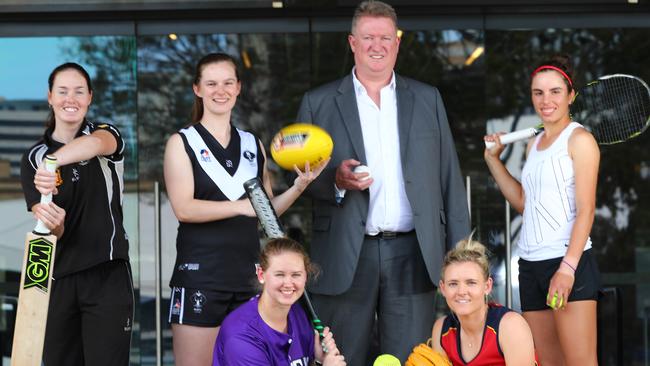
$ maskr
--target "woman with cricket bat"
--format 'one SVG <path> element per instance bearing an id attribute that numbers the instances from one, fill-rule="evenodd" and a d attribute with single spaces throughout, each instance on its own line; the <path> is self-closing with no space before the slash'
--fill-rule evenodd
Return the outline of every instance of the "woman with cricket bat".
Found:
<path id="1" fill-rule="evenodd" d="M 123 226 L 122 195 L 123 185 L 124 143 L 119 130 L 110 124 L 89 121 L 86 117 L 92 99 L 93 91 L 89 75 L 83 67 L 75 63 L 66 63 L 54 68 L 48 79 L 48 100 L 50 112 L 42 139 L 29 149 L 22 158 L 21 180 L 28 209 L 58 237 L 43 357 L 46 366 L 77 366 L 90 365 L 97 366 L 128 365 L 133 319 L 133 290 L 126 231 Z M 58 167 L 55 173 L 47 172 L 42 161 L 47 154 L 55 156 Z M 40 204 L 40 196 L 53 193 L 52 203 Z"/>

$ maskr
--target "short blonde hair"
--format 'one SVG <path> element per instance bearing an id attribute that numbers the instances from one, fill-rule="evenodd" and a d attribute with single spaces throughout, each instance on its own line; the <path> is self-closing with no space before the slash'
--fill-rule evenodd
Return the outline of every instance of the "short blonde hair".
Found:
<path id="1" fill-rule="evenodd" d="M 441 277 L 444 282 L 444 275 L 446 268 L 450 265 L 455 263 L 472 262 L 478 264 L 486 280 L 490 277 L 490 269 L 488 256 L 489 252 L 485 245 L 477 241 L 472 240 L 472 234 L 468 238 L 460 241 L 456 244 L 455 248 L 447 253 L 444 259 L 441 271 Z"/>
<path id="2" fill-rule="evenodd" d="M 368 16 L 369 17 L 383 17 L 388 18 L 392 20 L 397 29 L 397 16 L 395 11 L 393 7 L 386 3 L 379 1 L 367 0 L 369 1 L 364 1 L 359 4 L 354 13 L 352 20 L 351 29 L 351 33 L 354 33 L 357 24 L 360 18 Z"/>

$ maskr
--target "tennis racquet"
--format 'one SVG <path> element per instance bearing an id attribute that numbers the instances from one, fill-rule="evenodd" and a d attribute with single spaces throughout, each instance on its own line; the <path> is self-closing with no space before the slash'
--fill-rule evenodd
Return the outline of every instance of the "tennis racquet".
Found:
<path id="1" fill-rule="evenodd" d="M 256 177 L 244 182 L 244 188 L 263 229 L 267 237 L 272 238 L 278 238 L 285 237 L 281 224 L 260 179 Z M 323 333 L 324 328 L 314 309 L 312 302 L 306 290 L 303 293 L 303 298 L 312 319 L 312 323 L 314 328 L 319 334 L 322 339 Z"/>
<path id="2" fill-rule="evenodd" d="M 571 113 L 572 119 L 579 122 L 592 133 L 597 142 L 602 145 L 608 145 L 620 143 L 636 137 L 645 131 L 650 123 L 650 88 L 641 78 L 624 74 L 614 74 L 603 76 L 589 83 L 577 93 L 571 106 Z M 507 144 L 532 137 L 543 131 L 543 126 L 539 125 L 535 127 L 520 130 L 499 136 L 502 144 Z M 485 146 L 490 150 L 496 143 L 486 141 Z"/>

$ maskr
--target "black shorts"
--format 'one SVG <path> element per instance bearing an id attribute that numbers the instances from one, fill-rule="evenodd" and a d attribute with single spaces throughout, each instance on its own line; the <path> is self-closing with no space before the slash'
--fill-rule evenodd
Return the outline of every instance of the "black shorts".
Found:
<path id="1" fill-rule="evenodd" d="M 220 326 L 226 316 L 240 305 L 244 303 L 257 294 L 256 292 L 231 292 L 179 287 L 172 287 L 168 319 L 169 323 L 181 324 L 205 327 L 216 327 Z"/>
<path id="2" fill-rule="evenodd" d="M 560 257 L 551 259 L 539 261 L 527 261 L 519 258 L 519 285 L 521 305 L 522 311 L 529 311 L 546 310 L 550 309 L 546 304 L 546 300 L 550 281 L 552 277 L 558 269 L 563 257 Z M 572 290 L 569 296 L 568 302 L 586 300 L 598 300 L 600 291 L 600 275 L 596 261 L 590 249 L 583 253 L 576 269 L 575 280 Z"/>

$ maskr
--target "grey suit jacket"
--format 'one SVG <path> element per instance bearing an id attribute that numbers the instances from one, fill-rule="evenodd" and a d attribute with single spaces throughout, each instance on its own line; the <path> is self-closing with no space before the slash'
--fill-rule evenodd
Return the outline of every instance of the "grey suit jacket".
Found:
<path id="1" fill-rule="evenodd" d="M 414 215 L 413 219 L 418 241 L 431 281 L 437 286 L 440 276 L 440 270 L 445 251 L 468 234 L 470 226 L 466 195 L 453 140 L 440 94 L 436 88 L 414 80 L 396 75 L 396 86 L 399 138 L 405 188 Z M 366 164 L 365 151 L 352 77 L 352 75 L 307 92 L 303 97 L 298 116 L 298 121 L 319 125 L 330 133 L 334 142 L 332 158 L 327 168 L 310 186 L 307 192 L 313 199 L 313 233 L 311 247 L 311 259 L 321 267 L 321 275 L 311 286 L 312 292 L 328 295 L 336 295 L 345 292 L 350 286 L 354 276 L 363 240 L 369 204 L 369 195 L 367 191 L 348 191 L 341 206 L 336 205 L 334 187 L 335 170 L 343 160 L 353 158 Z"/>

